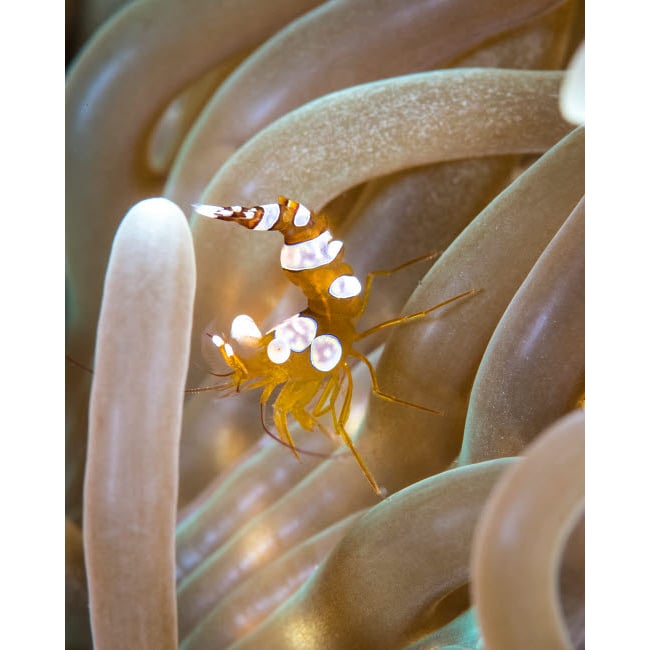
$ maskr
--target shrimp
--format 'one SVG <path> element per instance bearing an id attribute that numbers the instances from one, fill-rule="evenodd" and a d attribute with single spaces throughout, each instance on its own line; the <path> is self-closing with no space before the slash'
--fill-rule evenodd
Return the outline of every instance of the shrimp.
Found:
<path id="1" fill-rule="evenodd" d="M 332 237 L 325 215 L 313 212 L 301 203 L 279 196 L 277 202 L 253 207 L 194 205 L 196 212 L 205 217 L 233 222 L 255 231 L 278 230 L 285 238 L 279 262 L 288 280 L 299 287 L 308 302 L 306 308 L 280 323 L 263 335 L 250 315 L 240 314 L 232 321 L 229 342 L 217 334 L 207 334 L 230 369 L 227 386 L 238 390 L 262 388 L 260 400 L 262 410 L 272 398 L 273 420 L 280 439 L 299 458 L 288 424 L 288 418 L 292 417 L 307 431 L 323 428 L 318 419 L 329 414 L 334 431 L 346 444 L 375 493 L 381 495 L 380 487 L 358 451 L 346 429 L 351 407 L 353 384 L 350 359 L 356 359 L 365 364 L 370 375 L 372 391 L 381 399 L 442 416 L 441 411 L 412 403 L 380 390 L 373 366 L 365 355 L 353 347 L 356 342 L 380 330 L 412 321 L 454 301 L 473 295 L 477 290 L 468 290 L 420 312 L 391 319 L 358 332 L 355 323 L 365 311 L 374 276 L 399 270 L 370 272 L 363 284 L 343 258 L 343 242 Z"/>

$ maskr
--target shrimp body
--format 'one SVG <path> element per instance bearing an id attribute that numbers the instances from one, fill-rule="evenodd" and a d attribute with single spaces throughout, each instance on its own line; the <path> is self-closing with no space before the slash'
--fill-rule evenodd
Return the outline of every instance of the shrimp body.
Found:
<path id="1" fill-rule="evenodd" d="M 210 337 L 232 370 L 229 381 L 237 390 L 262 388 L 261 402 L 264 406 L 273 396 L 273 419 L 281 440 L 299 456 L 289 431 L 287 419 L 290 414 L 305 430 L 324 429 L 317 419 L 329 412 L 335 433 L 346 443 L 373 489 L 379 495 L 379 486 L 356 449 L 345 428 L 349 415 L 352 396 L 352 377 L 348 359 L 352 357 L 361 360 L 369 369 L 374 393 L 382 398 L 437 414 L 441 412 L 401 400 L 380 391 L 371 363 L 353 346 L 356 341 L 379 329 L 420 317 L 443 305 L 473 292 L 469 291 L 421 312 L 382 323 L 364 332 L 357 332 L 355 324 L 365 309 L 373 274 L 369 274 L 363 285 L 343 258 L 343 243 L 333 238 L 324 215 L 314 213 L 298 202 L 280 196 L 277 203 L 251 207 L 195 205 L 195 210 L 203 216 L 233 222 L 255 231 L 278 230 L 285 239 L 279 260 L 286 277 L 300 288 L 307 300 L 307 308 L 280 323 L 263 335 L 250 316 L 240 315 L 233 320 L 228 343 L 218 334 Z"/>

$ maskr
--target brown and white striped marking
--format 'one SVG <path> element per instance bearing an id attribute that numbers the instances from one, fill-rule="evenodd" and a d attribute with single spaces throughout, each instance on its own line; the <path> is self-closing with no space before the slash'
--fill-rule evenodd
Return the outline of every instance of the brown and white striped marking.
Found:
<path id="1" fill-rule="evenodd" d="M 193 209 L 199 214 L 205 217 L 226 220 L 242 219 L 251 220 L 251 229 L 261 231 L 268 231 L 276 224 L 279 218 L 281 207 L 276 203 L 257 206 L 250 208 L 242 208 L 242 206 L 216 206 L 204 204 L 193 204 Z"/>

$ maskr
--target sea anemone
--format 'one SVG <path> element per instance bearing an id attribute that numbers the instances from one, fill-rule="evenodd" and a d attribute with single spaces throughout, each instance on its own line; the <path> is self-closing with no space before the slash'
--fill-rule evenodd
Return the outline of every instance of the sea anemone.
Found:
<path id="1" fill-rule="evenodd" d="M 583 646 L 584 496 L 584 139 L 577 72 L 563 73 L 583 37 L 583 5 L 575 0 L 492 3 L 445 2 L 170 2 L 134 1 L 119 11 L 85 43 L 70 66 L 67 84 L 67 176 L 67 251 L 68 307 L 66 567 L 69 648 L 349 648 L 566 648 Z M 280 193 L 327 214 L 357 274 L 388 268 L 432 251 L 445 251 L 431 266 L 419 264 L 377 281 L 363 324 L 421 310 L 470 288 L 478 294 L 368 342 L 382 388 L 418 404 L 445 411 L 437 416 L 366 395 L 363 367 L 355 370 L 354 440 L 388 497 L 378 500 L 348 455 L 304 456 L 301 463 L 262 433 L 256 393 L 221 398 L 204 392 L 183 400 L 183 387 L 205 384 L 207 367 L 199 345 L 207 324 L 222 328 L 243 311 L 269 326 L 301 306 L 301 296 L 289 290 L 278 264 L 280 238 L 190 216 L 192 202 L 252 205 L 274 201 Z M 327 437 L 295 431 L 300 448 L 328 455 L 333 450 Z"/>

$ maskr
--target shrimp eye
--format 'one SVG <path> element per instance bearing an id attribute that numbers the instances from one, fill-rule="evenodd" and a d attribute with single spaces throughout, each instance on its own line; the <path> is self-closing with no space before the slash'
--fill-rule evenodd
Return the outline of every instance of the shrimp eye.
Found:
<path id="1" fill-rule="evenodd" d="M 211 339 L 214 345 L 219 348 L 223 346 L 225 342 L 224 342 L 223 338 L 216 334 L 215 334 L 211 336 Z"/>

